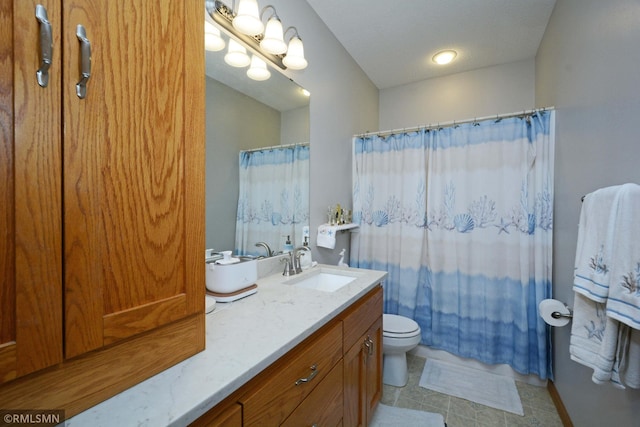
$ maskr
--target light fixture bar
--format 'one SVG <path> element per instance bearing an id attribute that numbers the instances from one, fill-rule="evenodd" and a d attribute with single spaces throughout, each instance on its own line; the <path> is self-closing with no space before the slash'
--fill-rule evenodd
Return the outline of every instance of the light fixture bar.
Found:
<path id="1" fill-rule="evenodd" d="M 283 55 L 275 55 L 267 52 L 260 48 L 260 42 L 263 36 L 262 35 L 250 36 L 240 33 L 233 27 L 232 22 L 234 17 L 233 10 L 226 5 L 222 1 L 216 0 L 206 0 L 206 8 L 213 21 L 219 25 L 224 32 L 228 35 L 237 39 L 243 42 L 251 52 L 274 64 L 283 70 L 288 69 L 282 62 Z"/>

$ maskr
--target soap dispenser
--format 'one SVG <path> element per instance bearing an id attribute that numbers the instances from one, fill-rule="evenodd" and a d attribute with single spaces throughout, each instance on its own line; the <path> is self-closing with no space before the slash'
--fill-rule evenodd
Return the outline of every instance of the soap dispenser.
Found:
<path id="1" fill-rule="evenodd" d="M 289 234 L 283 248 L 283 252 L 286 253 L 292 252 L 294 249 L 290 237 L 290 235 Z"/>

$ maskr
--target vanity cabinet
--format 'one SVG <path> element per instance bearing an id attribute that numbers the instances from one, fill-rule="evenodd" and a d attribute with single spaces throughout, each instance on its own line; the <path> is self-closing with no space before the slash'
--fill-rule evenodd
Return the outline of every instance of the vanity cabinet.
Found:
<path id="1" fill-rule="evenodd" d="M 323 397 L 311 397 L 309 403 L 302 405 L 315 389 L 322 386 L 322 390 L 332 396 L 342 393 L 342 382 L 334 380 L 337 374 L 332 370 L 339 364 L 338 371 L 342 373 L 342 326 L 340 322 L 335 322 L 319 334 L 315 335 L 293 350 L 265 372 L 258 375 L 258 382 L 238 400 L 243 406 L 243 426 L 268 426 L 281 425 L 289 416 L 293 416 L 295 410 L 295 419 L 304 419 L 311 422 L 313 417 L 323 415 L 316 412 L 313 404 Z M 333 376 L 326 378 L 331 371 Z M 342 415 L 340 410 L 340 420 Z"/>
<path id="2" fill-rule="evenodd" d="M 378 287 L 346 312 L 343 318 L 344 342 L 345 353 L 344 358 L 344 426 L 368 426 L 374 411 L 382 396 L 382 341 L 383 337 L 382 320 L 382 288 Z"/>
<path id="3" fill-rule="evenodd" d="M 287 353 L 218 405 L 195 421 L 192 426 L 303 426 L 367 426 L 382 395 L 382 286 L 377 286 L 303 342 Z M 233 424 L 226 424 L 227 418 L 224 414 L 237 413 L 239 404 L 242 408 L 241 422 L 236 418 Z"/>
<path id="4" fill-rule="evenodd" d="M 204 63 L 202 1 L 92 0 L 0 0 L 0 228 L 4 235 L 0 242 L 0 385 L 0 408 L 65 408 L 67 418 L 204 349 L 204 118 Z"/>

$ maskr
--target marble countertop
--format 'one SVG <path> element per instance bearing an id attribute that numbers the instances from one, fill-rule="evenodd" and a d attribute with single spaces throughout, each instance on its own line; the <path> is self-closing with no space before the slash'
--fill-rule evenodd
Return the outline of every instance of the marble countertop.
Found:
<path id="1" fill-rule="evenodd" d="M 258 279 L 258 292 L 238 301 L 227 303 L 217 303 L 214 311 L 206 316 L 206 349 L 182 362 L 67 420 L 65 426 L 186 426 L 243 385 L 268 366 L 316 331 L 386 278 L 387 272 L 320 265 L 295 276 L 285 277 L 279 272 Z M 310 274 L 317 268 L 342 270 L 342 274 L 355 275 L 355 280 L 334 292 L 298 288 L 284 282 Z"/>

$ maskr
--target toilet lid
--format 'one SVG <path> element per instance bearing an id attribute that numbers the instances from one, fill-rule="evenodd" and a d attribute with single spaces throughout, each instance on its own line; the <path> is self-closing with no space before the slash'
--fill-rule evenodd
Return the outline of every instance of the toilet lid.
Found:
<path id="1" fill-rule="evenodd" d="M 383 314 L 383 329 L 384 333 L 398 335 L 396 334 L 407 335 L 414 335 L 420 329 L 418 324 L 413 320 L 409 318 L 402 316 L 391 314 Z"/>

